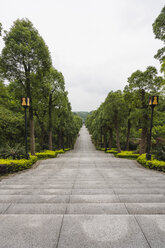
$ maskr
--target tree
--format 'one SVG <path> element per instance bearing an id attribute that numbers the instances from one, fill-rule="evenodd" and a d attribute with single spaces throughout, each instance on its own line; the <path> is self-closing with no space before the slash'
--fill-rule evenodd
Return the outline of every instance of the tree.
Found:
<path id="1" fill-rule="evenodd" d="M 0 37 L 2 34 L 2 24 L 0 22 Z"/>
<path id="2" fill-rule="evenodd" d="M 127 129 L 126 140 L 125 149 L 128 150 L 129 150 L 130 142 L 131 129 L 138 123 L 139 118 L 139 114 L 136 108 L 136 91 L 130 89 L 127 84 L 124 89 L 124 99 L 127 109 L 126 122 L 127 120 Z"/>
<path id="3" fill-rule="evenodd" d="M 160 40 L 164 42 L 163 43 L 165 42 L 165 6 L 164 6 L 161 11 L 161 12 L 157 18 L 156 19 L 152 26 L 153 26 L 153 31 L 155 35 L 155 38 Z M 158 50 L 156 55 L 155 56 L 156 59 L 160 59 L 159 60 L 162 66 L 161 68 L 163 72 L 165 69 L 165 47 L 162 48 Z"/>
<path id="4" fill-rule="evenodd" d="M 50 75 L 50 79 L 49 84 L 50 82 L 49 99 L 49 134 L 49 150 L 52 150 L 52 128 L 53 130 L 52 115 L 53 107 L 57 106 L 59 107 L 58 99 L 63 97 L 65 91 L 64 84 L 64 79 L 63 74 L 54 69 L 52 69 Z"/>
<path id="5" fill-rule="evenodd" d="M 114 127 L 116 132 L 116 144 L 118 152 L 121 152 L 120 139 L 120 128 L 122 125 L 125 119 L 122 117 L 125 116 L 126 118 L 126 108 L 122 92 L 119 90 L 115 92 L 112 91 L 110 92 L 105 100 L 105 104 L 107 104 L 107 111 L 109 111 L 109 115 L 111 119 L 111 123 L 110 126 L 111 128 Z"/>
<path id="6" fill-rule="evenodd" d="M 14 22 L 14 24 L 8 33 L 7 31 L 4 37 L 5 45 L 2 51 L 0 63 L 3 70 L 5 76 L 9 81 L 13 81 L 20 86 L 22 95 L 24 94 L 31 99 L 31 104 L 29 109 L 30 129 L 30 140 L 31 154 L 35 154 L 35 146 L 34 125 L 33 110 L 34 112 L 33 95 L 33 91 L 39 91 L 39 89 L 36 85 L 36 78 L 42 78 L 51 67 L 51 60 L 48 48 L 36 29 L 34 28 L 32 23 L 27 19 L 19 19 Z"/>
<path id="7" fill-rule="evenodd" d="M 113 141 L 113 130 L 115 130 L 116 146 L 119 153 L 121 151 L 120 140 L 120 136 L 121 126 L 122 128 L 124 124 L 125 126 L 125 121 L 127 113 L 127 110 L 122 92 L 119 90 L 115 92 L 111 91 L 106 98 L 104 102 L 100 106 L 97 110 L 88 115 L 86 121 L 86 125 L 92 135 L 92 139 L 93 139 L 96 146 L 105 148 L 105 151 L 108 147 L 111 149 Z"/>
<path id="8" fill-rule="evenodd" d="M 157 71 L 155 67 L 150 66 L 148 67 L 147 67 L 146 71 L 142 72 L 143 71 L 138 70 L 131 75 L 128 79 L 129 87 L 130 90 L 134 91 L 136 106 L 138 108 L 141 110 L 140 116 L 141 126 L 142 128 L 140 146 L 140 154 L 142 154 L 146 152 L 147 144 L 147 137 L 149 124 L 149 120 L 148 101 L 149 93 L 152 94 L 158 94 L 162 87 L 163 80 L 162 77 L 157 76 Z"/>

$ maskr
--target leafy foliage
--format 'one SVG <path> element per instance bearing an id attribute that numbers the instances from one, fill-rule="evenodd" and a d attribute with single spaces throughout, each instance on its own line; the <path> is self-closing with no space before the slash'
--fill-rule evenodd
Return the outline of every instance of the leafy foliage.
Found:
<path id="1" fill-rule="evenodd" d="M 155 108 L 154 124 L 154 128 L 153 133 L 154 140 L 152 140 L 154 150 L 155 149 L 154 145 L 159 141 L 160 143 L 160 138 L 163 133 L 164 127 L 164 116 L 163 112 L 165 108 L 164 107 L 163 84 L 164 86 L 163 78 L 158 75 L 156 68 L 150 66 L 143 72 L 138 70 L 131 75 L 128 79 L 128 84 L 125 88 L 123 92 L 119 91 L 113 92 L 114 91 L 109 92 L 109 93 L 105 100 L 96 111 L 91 112 L 87 117 L 86 121 L 86 125 L 89 131 L 92 136 L 93 143 L 98 147 L 105 148 L 106 151 L 109 146 L 110 151 L 112 147 L 116 147 L 119 154 L 123 150 L 129 150 L 130 147 L 137 150 L 137 153 L 144 154 L 147 150 L 147 142 L 149 133 L 151 110 L 148 103 L 149 96 L 155 94 L 160 96 L 159 106 Z"/>
<path id="2" fill-rule="evenodd" d="M 30 159 L 26 160 L 28 159 L 13 160 L 7 159 L 0 159 L 0 174 L 11 173 L 12 173 L 23 170 L 28 169 L 37 161 L 37 157 L 35 156 L 30 156 Z"/>
<path id="3" fill-rule="evenodd" d="M 85 123 L 85 121 L 86 119 L 89 113 L 90 112 L 82 111 L 77 111 L 79 112 L 74 112 L 74 114 L 76 114 L 82 118 Z"/>
<path id="4" fill-rule="evenodd" d="M 162 146 L 158 146 L 156 151 L 155 156 L 157 159 L 161 161 L 161 160 L 165 162 L 165 145 L 160 145 Z"/>
<path id="5" fill-rule="evenodd" d="M 21 144 L 17 144 L 13 147 L 12 147 L 8 144 L 7 143 L 6 147 L 1 148 L 0 151 L 0 158 L 7 159 L 5 158 L 16 159 L 20 159 L 25 158 L 28 156 L 25 153 L 25 149 Z"/>
<path id="6" fill-rule="evenodd" d="M 133 159 L 137 159 L 139 156 L 139 154 L 135 153 L 132 151 L 122 151 L 121 153 L 117 153 L 116 156 L 117 157 L 122 158 Z"/>
<path id="7" fill-rule="evenodd" d="M 146 154 L 142 154 L 142 155 L 138 157 L 137 161 L 145 167 L 148 168 L 157 170 L 161 171 L 165 171 L 165 162 L 154 159 L 152 155 L 152 159 L 150 160 L 146 160 Z"/>
<path id="8" fill-rule="evenodd" d="M 17 148 L 18 144 L 24 145 L 24 131 L 25 127 L 24 122 L 24 110 L 20 104 L 20 97 L 25 96 L 30 97 L 31 101 L 28 118 L 28 137 L 28 141 L 32 154 L 35 154 L 35 144 L 37 151 L 48 149 L 50 150 L 72 148 L 77 137 L 79 130 L 82 125 L 82 119 L 78 116 L 72 113 L 70 104 L 68 98 L 68 94 L 65 88 L 65 82 L 63 74 L 53 67 L 52 64 L 49 50 L 39 33 L 28 19 L 17 19 L 14 23 L 10 30 L 4 34 L 3 38 L 5 43 L 5 46 L 2 51 L 0 59 L 0 142 L 0 147 L 4 151 L 6 146 L 10 146 L 6 149 L 8 149 L 10 156 L 16 157 L 17 152 L 8 148 L 13 147 Z M 10 82 L 6 85 L 6 79 Z M 8 156 L 7 154 L 3 156 Z"/>
<path id="9" fill-rule="evenodd" d="M 46 150 L 46 151 L 34 154 L 38 157 L 37 158 L 41 159 L 50 158 L 55 158 L 57 155 L 56 151 Z"/>

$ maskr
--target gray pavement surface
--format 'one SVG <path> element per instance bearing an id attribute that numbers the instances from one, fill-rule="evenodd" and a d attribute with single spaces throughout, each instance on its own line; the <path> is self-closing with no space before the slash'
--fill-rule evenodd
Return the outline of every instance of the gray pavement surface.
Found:
<path id="1" fill-rule="evenodd" d="M 77 140 L 74 150 L 61 155 L 54 159 L 42 161 L 38 167 L 1 180 L 0 183 L 0 248 L 99 248 L 165 248 L 165 174 L 144 168 L 135 161 L 123 159 L 118 159 L 109 154 L 100 151 L 96 151 L 92 143 L 87 130 L 84 126 L 80 132 L 80 136 Z"/>

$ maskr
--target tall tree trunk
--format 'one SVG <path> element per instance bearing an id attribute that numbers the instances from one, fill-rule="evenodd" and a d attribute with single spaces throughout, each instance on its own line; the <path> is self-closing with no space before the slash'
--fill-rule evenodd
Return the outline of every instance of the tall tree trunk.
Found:
<path id="1" fill-rule="evenodd" d="M 44 145 L 45 143 L 45 132 L 43 128 L 41 126 L 41 145 L 42 149 L 45 149 Z"/>
<path id="2" fill-rule="evenodd" d="M 106 131 L 105 129 L 104 136 L 104 146 L 106 152 L 107 149 L 107 142 Z"/>
<path id="3" fill-rule="evenodd" d="M 49 150 L 53 150 L 52 141 L 52 130 L 49 130 Z"/>
<path id="4" fill-rule="evenodd" d="M 62 133 L 61 142 L 63 143 L 61 143 L 63 151 L 64 149 L 64 134 Z"/>
<path id="5" fill-rule="evenodd" d="M 61 130 L 59 130 L 58 141 L 58 146 L 60 150 L 62 147 L 62 139 Z"/>
<path id="6" fill-rule="evenodd" d="M 41 131 L 41 145 L 42 149 L 45 149 L 45 146 L 43 145 L 47 144 L 47 133 L 44 126 L 43 118 L 40 118 L 37 112 L 35 112 L 35 117 L 36 115 Z"/>
<path id="7" fill-rule="evenodd" d="M 142 128 L 141 138 L 140 145 L 140 154 L 144 154 L 146 152 L 146 148 L 147 144 L 146 145 L 147 141 L 147 127 L 143 127 L 145 128 Z"/>
<path id="8" fill-rule="evenodd" d="M 52 94 L 50 94 L 49 99 L 49 150 L 52 150 Z"/>
<path id="9" fill-rule="evenodd" d="M 126 150 L 129 151 L 129 141 L 130 137 L 131 123 L 129 119 L 128 118 L 127 128 L 127 132 L 126 145 Z"/>
<path id="10" fill-rule="evenodd" d="M 142 88 L 141 93 L 142 109 L 143 113 L 142 122 L 143 127 L 142 128 L 141 138 L 140 145 L 140 154 L 142 154 L 146 152 L 147 142 L 147 137 L 148 129 L 146 125 L 148 121 L 148 117 L 147 113 L 145 113 L 147 106 L 146 108 L 145 97 L 145 92 Z"/>
<path id="11" fill-rule="evenodd" d="M 109 130 L 110 139 L 109 137 L 109 148 L 111 151 L 112 147 L 113 135 L 113 129 L 111 127 Z"/>
<path id="12" fill-rule="evenodd" d="M 33 110 L 31 106 L 29 109 L 29 113 L 30 127 L 30 150 L 32 155 L 35 155 L 35 140 L 34 129 L 34 125 Z"/>
<path id="13" fill-rule="evenodd" d="M 117 112 L 115 118 L 115 122 L 116 136 L 116 141 L 117 151 L 120 152 L 121 152 L 120 142 L 119 129 L 118 118 L 118 114 Z"/>

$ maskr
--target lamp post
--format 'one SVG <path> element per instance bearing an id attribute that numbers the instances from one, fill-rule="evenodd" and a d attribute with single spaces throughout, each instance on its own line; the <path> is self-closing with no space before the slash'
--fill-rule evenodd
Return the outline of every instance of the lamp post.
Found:
<path id="1" fill-rule="evenodd" d="M 29 157 L 28 152 L 27 137 L 27 109 L 30 105 L 30 98 L 26 97 L 21 97 L 21 104 L 25 109 L 25 150 L 27 158 Z"/>
<path id="2" fill-rule="evenodd" d="M 151 138 L 152 134 L 153 120 L 154 107 L 158 104 L 158 98 L 160 97 L 156 96 L 150 96 L 149 99 L 149 104 L 151 107 L 151 117 L 150 126 L 150 130 L 148 142 L 148 147 L 146 157 L 147 160 L 151 160 L 151 156 L 150 152 L 151 146 Z"/>

